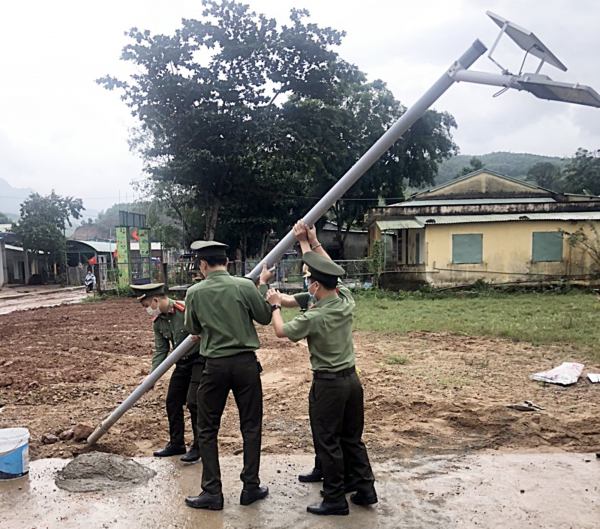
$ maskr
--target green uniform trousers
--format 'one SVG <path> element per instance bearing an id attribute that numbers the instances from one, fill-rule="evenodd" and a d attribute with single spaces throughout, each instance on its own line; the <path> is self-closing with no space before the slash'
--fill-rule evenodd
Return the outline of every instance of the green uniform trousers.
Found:
<path id="1" fill-rule="evenodd" d="M 335 502 L 342 501 L 344 497 L 344 483 L 351 478 L 356 484 L 357 490 L 367 493 L 374 489 L 374 478 L 362 436 L 364 421 L 363 388 L 355 371 L 335 378 L 316 378 L 320 374 L 315 374 L 309 396 L 309 413 L 314 445 L 318 461 L 320 462 L 324 479 L 323 491 L 325 502 Z"/>
<path id="2" fill-rule="evenodd" d="M 200 456 L 203 464 L 202 481 L 202 489 L 210 494 L 222 494 L 221 476 L 218 455 L 218 433 L 222 416 L 230 390 L 232 391 L 239 411 L 240 427 L 243 439 L 243 469 L 240 477 L 246 490 L 251 490 L 260 486 L 259 475 L 263 406 L 260 374 L 262 370 L 254 352 L 244 352 L 229 357 L 207 358 L 198 393 L 198 424 Z"/>
<path id="3" fill-rule="evenodd" d="M 185 445 L 184 432 L 184 406 L 187 405 L 191 418 L 194 448 L 198 446 L 197 420 L 198 411 L 197 400 L 197 394 L 206 358 L 197 353 L 181 359 L 177 362 L 169 383 L 166 399 L 166 406 L 169 425 L 170 442 L 175 445 Z"/>

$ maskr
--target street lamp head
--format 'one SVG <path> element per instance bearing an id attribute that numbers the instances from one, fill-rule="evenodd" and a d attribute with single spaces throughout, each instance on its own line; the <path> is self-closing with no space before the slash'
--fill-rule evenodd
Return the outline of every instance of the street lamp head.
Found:
<path id="1" fill-rule="evenodd" d="M 592 88 L 584 85 L 563 83 L 553 81 L 545 76 L 525 74 L 522 79 L 518 79 L 518 84 L 525 90 L 531 93 L 538 98 L 589 106 L 600 108 L 600 95 Z"/>

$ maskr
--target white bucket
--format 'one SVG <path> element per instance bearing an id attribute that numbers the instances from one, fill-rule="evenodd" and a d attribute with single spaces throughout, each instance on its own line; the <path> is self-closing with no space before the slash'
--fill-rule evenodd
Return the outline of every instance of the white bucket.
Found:
<path id="1" fill-rule="evenodd" d="M 16 479 L 29 473 L 29 462 L 28 441 L 30 436 L 27 428 L 9 428 L 7 429 L 0 429 L 0 480 Z"/>

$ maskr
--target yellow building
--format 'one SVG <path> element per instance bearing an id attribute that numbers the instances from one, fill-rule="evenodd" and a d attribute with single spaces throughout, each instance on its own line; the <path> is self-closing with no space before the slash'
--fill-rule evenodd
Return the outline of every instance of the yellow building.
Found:
<path id="1" fill-rule="evenodd" d="M 588 282 L 596 280 L 598 270 L 589 252 L 568 243 L 568 235 L 582 228 L 592 240 L 596 235 L 594 228 L 600 233 L 600 197 L 557 193 L 526 182 L 508 177 L 483 168 L 446 184 L 413 195 L 406 202 L 370 209 L 365 219 L 371 250 L 375 241 L 380 241 L 386 264 L 386 272 L 382 278 L 383 287 L 404 288 L 427 283 L 437 287 L 470 284 L 478 280 L 494 283 L 540 283 L 566 279 Z"/>

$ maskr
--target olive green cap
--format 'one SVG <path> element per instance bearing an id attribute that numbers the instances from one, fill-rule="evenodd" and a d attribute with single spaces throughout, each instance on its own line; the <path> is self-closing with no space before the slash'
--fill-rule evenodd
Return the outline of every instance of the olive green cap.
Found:
<path id="1" fill-rule="evenodd" d="M 164 283 L 149 283 L 151 284 L 135 285 L 130 285 L 132 289 L 135 293 L 139 301 L 142 301 L 147 298 L 159 295 L 164 295 Z"/>
<path id="2" fill-rule="evenodd" d="M 340 277 L 345 275 L 345 270 L 340 266 L 329 259 L 312 251 L 303 254 L 303 260 L 308 267 L 309 276 L 318 281 L 321 280 L 328 281 L 335 280 Z"/>
<path id="3" fill-rule="evenodd" d="M 219 242 L 213 241 L 195 241 L 191 244 L 190 248 L 197 253 L 200 259 L 207 257 L 226 257 L 226 250 L 230 247 L 227 245 Z"/>

